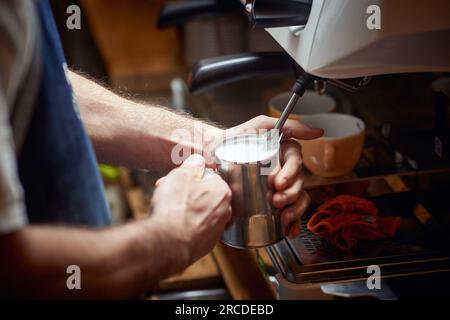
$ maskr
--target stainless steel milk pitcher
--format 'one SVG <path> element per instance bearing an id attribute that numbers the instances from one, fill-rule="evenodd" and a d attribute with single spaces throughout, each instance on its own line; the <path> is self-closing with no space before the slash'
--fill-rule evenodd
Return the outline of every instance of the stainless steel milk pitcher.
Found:
<path id="1" fill-rule="evenodd" d="M 242 248 L 255 248 L 264 247 L 275 243 L 281 240 L 285 237 L 280 219 L 281 210 L 274 208 L 271 204 L 271 196 L 273 192 L 272 188 L 268 182 L 269 174 L 278 163 L 278 145 L 276 150 L 267 157 L 267 153 L 260 159 L 256 158 L 257 161 L 245 162 L 236 162 L 231 159 L 221 156 L 215 153 L 218 171 L 221 176 L 228 184 L 232 192 L 232 217 L 224 231 L 222 237 L 223 242 L 233 247 Z M 217 147 L 236 142 L 236 139 L 250 139 L 250 143 L 253 143 L 257 137 L 256 135 L 244 135 L 228 139 L 223 142 Z"/>

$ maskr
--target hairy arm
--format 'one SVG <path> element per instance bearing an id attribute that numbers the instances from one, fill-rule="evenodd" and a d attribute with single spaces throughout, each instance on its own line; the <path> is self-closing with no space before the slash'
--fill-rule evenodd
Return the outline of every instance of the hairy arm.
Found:
<path id="1" fill-rule="evenodd" d="M 175 166 L 170 158 L 173 147 L 178 143 L 194 151 L 201 152 L 204 144 L 202 140 L 222 134 L 222 130 L 185 115 L 181 115 L 159 106 L 144 105 L 124 98 L 106 89 L 100 85 L 71 71 L 70 76 L 76 98 L 79 104 L 82 118 L 89 135 L 94 145 L 98 159 L 104 162 L 136 168 L 148 168 L 156 166 L 160 168 L 170 168 Z M 173 133 L 181 129 L 189 135 L 184 134 L 182 138 L 177 138 Z"/>
<path id="2" fill-rule="evenodd" d="M 165 277 L 180 270 L 187 265 L 188 258 L 182 248 L 178 248 L 175 241 L 171 240 L 169 230 L 164 231 L 164 225 L 151 217 L 146 220 L 100 231 L 62 227 L 29 226 L 20 231 L 7 235 L 0 236 L 0 297 L 3 293 L 10 297 L 73 298 L 101 298 L 111 299 L 136 297 Z M 66 272 L 68 265 L 78 265 L 81 270 L 81 290 L 68 290 L 66 283 L 69 276 Z"/>

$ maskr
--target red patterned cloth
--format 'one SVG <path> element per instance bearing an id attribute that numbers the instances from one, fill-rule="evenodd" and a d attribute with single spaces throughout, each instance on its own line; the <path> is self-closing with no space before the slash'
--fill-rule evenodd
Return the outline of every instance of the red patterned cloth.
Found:
<path id="1" fill-rule="evenodd" d="M 348 195 L 340 195 L 322 204 L 312 216 L 308 222 L 307 226 L 310 231 L 322 237 L 326 238 L 334 245 L 343 250 L 349 250 L 360 240 L 376 240 L 394 236 L 397 229 L 400 223 L 400 217 L 388 216 L 378 216 L 378 211 L 370 200 Z"/>

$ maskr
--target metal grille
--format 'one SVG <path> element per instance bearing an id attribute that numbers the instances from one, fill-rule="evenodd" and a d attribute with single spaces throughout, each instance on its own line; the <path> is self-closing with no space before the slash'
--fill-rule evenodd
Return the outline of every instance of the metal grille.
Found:
<path id="1" fill-rule="evenodd" d="M 309 218 L 308 216 L 308 219 L 303 218 L 301 222 L 301 232 L 299 237 L 302 243 L 306 249 L 307 249 L 308 253 L 313 254 L 320 252 L 326 251 L 326 248 L 330 246 L 326 240 L 322 238 L 317 236 L 308 229 L 307 226 L 306 227 Z"/>
<path id="2" fill-rule="evenodd" d="M 365 258 L 396 255 L 408 254 L 416 252 L 427 251 L 426 247 L 422 241 L 411 241 L 411 239 L 404 239 L 402 236 L 375 241 L 359 241 L 357 245 L 348 252 L 339 250 L 328 242 L 326 239 L 316 235 L 307 228 L 307 223 L 311 216 L 314 210 L 311 210 L 302 217 L 301 226 L 301 234 L 295 239 L 289 240 L 290 244 L 299 260 L 304 264 L 322 261 L 322 262 L 329 261 L 341 261 Z"/>

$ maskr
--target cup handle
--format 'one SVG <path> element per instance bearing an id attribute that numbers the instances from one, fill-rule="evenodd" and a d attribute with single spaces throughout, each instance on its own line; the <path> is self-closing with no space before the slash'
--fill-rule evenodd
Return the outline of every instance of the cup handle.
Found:
<path id="1" fill-rule="evenodd" d="M 324 168 L 328 170 L 333 168 L 335 164 L 335 146 L 331 143 L 326 143 L 324 147 Z"/>

